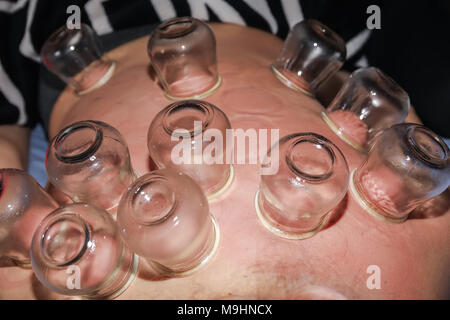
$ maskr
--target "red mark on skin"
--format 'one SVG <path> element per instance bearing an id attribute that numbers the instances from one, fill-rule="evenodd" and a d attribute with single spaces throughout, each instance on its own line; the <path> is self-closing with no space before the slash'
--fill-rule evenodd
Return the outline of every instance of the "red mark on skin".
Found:
<path id="1" fill-rule="evenodd" d="M 368 128 L 366 124 L 361 120 L 360 120 L 358 116 L 352 112 L 344 110 L 337 110 L 328 114 L 328 116 L 351 140 L 360 146 L 364 146 L 366 144 L 368 136 Z"/>
<path id="2" fill-rule="evenodd" d="M 396 176 L 386 171 L 388 170 L 383 170 L 383 172 L 376 172 L 366 171 L 360 176 L 360 180 L 365 192 L 369 199 L 379 207 L 389 212 L 398 212 L 396 201 L 401 192 L 401 183 Z"/>

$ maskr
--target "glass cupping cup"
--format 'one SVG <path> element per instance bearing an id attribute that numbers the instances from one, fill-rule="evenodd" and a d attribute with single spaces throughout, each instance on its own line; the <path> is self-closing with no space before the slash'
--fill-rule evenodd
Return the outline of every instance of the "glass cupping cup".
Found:
<path id="1" fill-rule="evenodd" d="M 70 29 L 65 25 L 56 30 L 45 42 L 41 50 L 41 57 L 45 66 L 67 84 L 74 88 L 77 93 L 81 95 L 89 92 L 104 85 L 113 75 L 116 63 L 103 56 L 101 43 L 95 32 L 87 24 L 81 24 L 79 29 Z"/>
<path id="2" fill-rule="evenodd" d="M 61 130 L 52 140 L 46 155 L 46 167 L 49 180 L 53 186 L 65 193 L 74 201 L 91 203 L 105 209 L 112 210 L 117 206 L 124 190 L 137 178 L 131 164 L 129 150 L 123 137 L 116 129 L 105 123 L 98 121 L 79 121 Z"/>
<path id="3" fill-rule="evenodd" d="M 216 50 L 216 42 L 214 34 L 210 27 L 205 23 L 197 19 L 190 17 L 182 17 L 167 20 L 157 26 L 151 35 L 148 42 L 148 54 L 150 58 L 151 64 L 157 76 L 167 98 L 172 100 L 195 99 L 200 99 L 209 95 L 221 85 L 221 78 L 218 72 Z"/>
<path id="4" fill-rule="evenodd" d="M 365 162 L 352 173 L 350 188 L 353 196 L 369 214 L 382 220 L 395 223 L 404 221 L 413 210 L 429 199 L 438 195 L 448 188 L 450 181 L 450 152 L 448 147 L 440 137 L 424 126 L 414 124 L 404 123 L 392 126 L 381 133 L 376 139 Z"/>
<path id="5" fill-rule="evenodd" d="M 219 239 L 219 229 L 214 217 L 209 211 L 208 202 L 200 187 L 186 174 L 168 169 L 156 170 L 141 177 L 130 186 L 120 202 L 117 221 L 123 237 L 128 245 L 139 255 L 144 258 L 161 274 L 167 276 L 182 276 L 190 274 L 206 264 L 214 254 L 218 247 Z"/>
<path id="6" fill-rule="evenodd" d="M 30 256 L 30 249 L 32 236 L 36 228 L 44 217 L 50 212 L 57 208 L 57 204 L 47 192 L 36 182 L 34 178 L 24 171 L 15 169 L 0 169 L 0 258 L 5 257 L 11 259 L 18 265 L 24 267 L 31 267 Z"/>
<path id="7" fill-rule="evenodd" d="M 322 114 L 322 118 L 339 137 L 358 151 L 366 152 L 372 144 L 376 136 L 385 129 L 395 124 L 403 122 L 407 117 L 410 107 L 410 102 L 408 94 L 393 80 L 376 68 L 372 67 L 368 68 L 361 68 L 352 73 L 328 107 Z"/>
<path id="8" fill-rule="evenodd" d="M 325 226 L 332 211 L 344 197 L 348 188 L 349 176 L 349 169 L 344 156 L 337 146 L 324 137 L 314 133 L 296 133 L 281 138 L 278 143 L 274 144 L 269 151 L 264 165 L 270 166 L 272 161 L 279 161 L 277 173 L 269 175 L 261 175 L 260 186 L 255 199 L 256 209 L 261 222 L 268 230 L 281 237 L 291 239 L 302 239 L 310 237 L 317 233 Z M 278 154 L 278 157 L 272 158 L 272 154 Z M 279 148 L 277 152 L 273 152 L 275 148 Z"/>
<path id="9" fill-rule="evenodd" d="M 283 84 L 294 90 L 311 95 L 315 95 L 315 92 L 320 85 L 338 71 L 344 63 L 346 56 L 346 48 L 345 43 L 341 37 L 335 32 L 321 23 L 315 20 L 303 20 L 295 25 L 291 30 L 285 40 L 281 53 L 271 67 L 274 74 Z"/>
<path id="10" fill-rule="evenodd" d="M 153 120 L 148 130 L 148 148 L 152 159 L 158 168 L 169 168 L 186 173 L 198 183 L 210 200 L 222 194 L 231 184 L 234 171 L 230 161 L 232 146 L 232 142 L 226 140 L 226 132 L 231 126 L 227 116 L 217 107 L 207 102 L 199 100 L 185 100 L 171 104 L 159 112 Z"/>
<path id="11" fill-rule="evenodd" d="M 115 298 L 127 289 L 134 279 L 138 268 L 139 258 L 126 245 L 122 239 L 117 225 L 110 215 L 103 209 L 84 203 L 76 203 L 67 205 L 55 210 L 44 219 L 34 233 L 31 249 L 31 259 L 34 272 L 40 282 L 50 289 L 60 294 L 72 296 L 80 296 L 90 299 L 98 299 Z"/>

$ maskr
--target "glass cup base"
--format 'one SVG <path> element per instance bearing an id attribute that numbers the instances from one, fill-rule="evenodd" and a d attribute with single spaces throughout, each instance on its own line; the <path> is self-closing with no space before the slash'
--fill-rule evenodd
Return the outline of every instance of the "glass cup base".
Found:
<path id="1" fill-rule="evenodd" d="M 328 126 L 338 137 L 349 145 L 356 150 L 363 153 L 367 153 L 367 149 L 363 147 L 356 143 L 343 132 L 342 132 L 336 124 L 330 119 L 326 113 L 326 112 L 321 111 L 321 116 L 323 120 Z"/>
<path id="2" fill-rule="evenodd" d="M 301 233 L 293 233 L 284 231 L 272 225 L 264 216 L 260 208 L 258 199 L 259 199 L 260 190 L 258 189 L 255 196 L 254 203 L 257 214 L 260 221 L 265 228 L 274 234 L 278 236 L 286 239 L 295 240 L 300 240 L 310 238 L 323 229 L 323 228 L 328 222 L 331 213 L 327 213 L 326 216 L 319 225 L 313 230 L 307 232 Z"/>
<path id="3" fill-rule="evenodd" d="M 216 220 L 214 216 L 210 214 L 213 226 L 214 238 L 214 242 L 209 253 L 204 257 L 200 263 L 191 268 L 187 270 L 181 271 L 175 271 L 159 263 L 154 261 L 148 260 L 147 261 L 152 268 L 162 276 L 175 277 L 185 277 L 194 274 L 207 264 L 214 257 L 217 252 L 219 246 L 220 240 L 220 229 Z"/>
<path id="4" fill-rule="evenodd" d="M 354 175 L 357 169 L 354 169 L 351 173 L 349 186 L 350 192 L 352 196 L 365 211 L 377 219 L 385 222 L 396 223 L 396 224 L 404 222 L 408 216 L 400 218 L 396 218 L 388 216 L 385 214 L 374 208 L 374 206 L 367 201 L 360 193 L 357 188 L 354 181 L 355 177 Z"/>
<path id="5" fill-rule="evenodd" d="M 308 95 L 306 96 L 314 97 L 314 94 L 297 85 L 286 77 L 283 73 L 278 70 L 274 64 L 271 64 L 271 69 L 273 73 L 279 81 L 289 88 L 301 93 Z"/>
<path id="6" fill-rule="evenodd" d="M 116 63 L 115 61 L 111 61 L 111 64 L 107 72 L 93 85 L 89 88 L 85 90 L 77 91 L 76 93 L 79 95 L 83 95 L 88 93 L 102 86 L 108 82 L 112 77 L 114 73 L 116 67 Z"/>
<path id="7" fill-rule="evenodd" d="M 171 101 L 192 100 L 200 100 L 205 98 L 211 95 L 214 91 L 220 87 L 222 83 L 222 79 L 220 75 L 219 75 L 216 83 L 209 89 L 203 92 L 190 96 L 184 97 L 180 97 L 171 95 L 165 91 L 164 92 L 165 97 L 169 100 Z"/>
<path id="8" fill-rule="evenodd" d="M 231 163 L 230 167 L 230 171 L 229 176 L 227 180 L 223 186 L 217 191 L 212 194 L 207 196 L 208 203 L 209 202 L 211 202 L 217 199 L 227 191 L 230 187 L 234 179 L 234 167 Z"/>
<path id="9" fill-rule="evenodd" d="M 133 254 L 133 260 L 132 264 L 130 268 L 130 275 L 129 275 L 127 280 L 124 285 L 123 285 L 115 291 L 109 294 L 101 296 L 94 296 L 96 297 L 88 296 L 83 296 L 81 297 L 85 300 L 112 300 L 116 298 L 126 291 L 131 285 L 134 281 L 137 275 L 139 267 L 139 256 L 135 254 Z"/>

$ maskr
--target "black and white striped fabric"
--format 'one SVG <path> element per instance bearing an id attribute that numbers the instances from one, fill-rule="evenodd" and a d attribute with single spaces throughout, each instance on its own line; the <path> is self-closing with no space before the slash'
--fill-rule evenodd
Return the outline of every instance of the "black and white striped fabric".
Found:
<path id="1" fill-rule="evenodd" d="M 391 17 L 398 20 L 394 12 L 405 12 L 404 8 L 399 5 L 379 3 L 382 13 L 382 30 L 370 30 L 366 28 L 367 7 L 377 1 L 288 0 L 110 0 L 0 0 L 0 124 L 17 124 L 23 126 L 33 126 L 39 119 L 37 108 L 39 80 L 40 49 L 48 36 L 55 30 L 64 24 L 68 18 L 67 8 L 72 5 L 77 5 L 81 10 L 81 21 L 89 25 L 101 36 L 119 31 L 157 23 L 176 16 L 191 16 L 208 21 L 233 23 L 255 27 L 285 38 L 291 27 L 298 22 L 306 18 L 313 18 L 322 22 L 338 32 L 346 41 L 347 51 L 347 61 L 344 67 L 351 72 L 353 68 L 370 65 L 378 66 L 395 79 L 411 94 L 413 88 L 408 88 L 408 79 L 414 76 L 414 72 L 405 76 L 396 74 L 387 70 L 391 64 L 383 62 L 392 60 L 401 61 L 403 57 L 396 57 L 396 52 L 386 45 L 395 33 L 396 24 L 386 20 Z M 413 102 L 421 115 L 420 109 L 412 95 Z M 393 64 L 393 71 L 400 69 L 397 64 Z M 445 133 L 441 130 L 440 134 L 450 136 L 449 132 Z M 450 90 L 447 90 L 447 102 Z M 404 70 L 409 66 L 403 66 Z M 418 67 L 414 65 L 411 69 Z"/>

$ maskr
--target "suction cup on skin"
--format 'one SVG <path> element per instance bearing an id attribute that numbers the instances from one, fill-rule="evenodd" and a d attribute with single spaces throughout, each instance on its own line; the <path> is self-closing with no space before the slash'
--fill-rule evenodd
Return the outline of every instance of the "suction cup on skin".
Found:
<path id="1" fill-rule="evenodd" d="M 218 248 L 220 237 L 219 227 L 215 219 L 210 213 L 207 199 L 199 186 L 186 174 L 168 169 L 154 171 L 139 178 L 128 190 L 120 202 L 117 221 L 123 237 L 132 250 L 146 260 L 160 275 L 172 277 L 187 276 L 197 271 L 211 260 Z"/>
<path id="2" fill-rule="evenodd" d="M 295 25 L 289 33 L 284 43 L 283 49 L 275 62 L 271 66 L 271 70 L 279 81 L 288 87 L 296 91 L 312 96 L 314 96 L 317 88 L 339 70 L 345 61 L 346 53 L 345 43 L 341 37 L 328 27 L 315 20 L 303 20 Z"/>
<path id="3" fill-rule="evenodd" d="M 444 143 L 440 137 L 424 126 L 404 123 L 392 126 L 381 133 L 376 139 L 365 162 L 352 173 L 350 188 L 351 193 L 354 198 L 369 214 L 383 221 L 398 223 L 406 220 L 410 212 L 430 199 L 438 195 L 448 188 L 450 177 L 450 162 L 448 146 Z"/>
<path id="4" fill-rule="evenodd" d="M 81 24 L 80 29 L 69 29 L 64 25 L 48 37 L 42 48 L 41 53 L 42 60 L 45 66 L 67 84 L 74 88 L 75 92 L 80 95 L 86 94 L 106 84 L 112 77 L 117 63 L 104 56 L 100 41 L 94 31 L 87 24 Z"/>
<path id="5" fill-rule="evenodd" d="M 347 191 L 349 174 L 346 161 L 340 150 L 330 141 L 324 137 L 313 133 L 298 133 L 284 137 L 269 150 L 267 157 L 271 161 L 264 161 L 268 165 L 273 165 L 272 161 L 279 161 L 279 169 L 275 174 L 261 175 L 261 181 L 259 189 L 255 197 L 255 206 L 257 214 L 264 227 L 278 236 L 289 239 L 304 239 L 313 236 L 325 226 L 330 216 L 331 211 L 340 203 Z"/>
<path id="6" fill-rule="evenodd" d="M 410 107 L 409 97 L 403 89 L 391 79 L 376 68 L 361 68 L 352 73 L 328 107 L 321 115 L 323 120 L 333 131 L 340 138 L 355 149 L 364 153 L 368 151 L 378 135 L 384 130 L 395 124 L 403 122 L 407 117 Z"/>
<path id="7" fill-rule="evenodd" d="M 148 42 L 148 54 L 153 68 L 164 91 L 165 96 L 170 100 L 179 100 L 202 99 L 208 96 L 220 87 L 222 81 L 217 68 L 216 43 L 214 34 L 210 27 L 205 23 L 197 19 L 190 17 L 182 17 L 167 20 L 160 24 L 151 35 Z"/>

